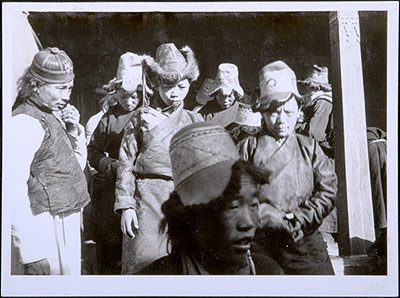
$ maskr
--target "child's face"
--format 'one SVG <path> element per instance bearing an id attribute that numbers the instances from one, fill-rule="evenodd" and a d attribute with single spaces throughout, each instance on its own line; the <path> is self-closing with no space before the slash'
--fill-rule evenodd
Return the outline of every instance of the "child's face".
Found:
<path id="1" fill-rule="evenodd" d="M 116 99 L 117 97 L 118 102 L 122 107 L 124 110 L 129 111 L 133 111 L 136 107 L 138 105 L 140 98 L 140 96 L 136 91 L 131 94 L 124 94 L 117 92 Z"/>
<path id="2" fill-rule="evenodd" d="M 176 84 L 172 85 L 161 84 L 159 87 L 159 93 L 162 100 L 169 106 L 175 104 L 173 105 L 178 105 L 183 102 L 189 90 L 190 85 L 189 80 L 185 79 L 180 81 Z"/>
<path id="3" fill-rule="evenodd" d="M 235 101 L 236 97 L 235 98 L 235 93 L 232 89 L 232 92 L 228 95 L 226 95 L 222 92 L 217 92 L 216 98 L 219 104 L 223 109 L 227 109 L 232 106 Z"/>

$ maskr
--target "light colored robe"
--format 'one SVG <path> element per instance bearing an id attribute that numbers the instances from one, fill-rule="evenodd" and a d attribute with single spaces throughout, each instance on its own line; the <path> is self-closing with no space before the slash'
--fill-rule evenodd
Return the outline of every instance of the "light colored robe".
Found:
<path id="1" fill-rule="evenodd" d="M 167 255 L 167 236 L 159 234 L 159 225 L 162 218 L 161 206 L 169 197 L 174 188 L 171 165 L 169 154 L 169 146 L 172 136 L 183 127 L 189 124 L 203 120 L 199 114 L 185 110 L 180 106 L 173 113 L 169 115 L 152 108 L 143 108 L 133 115 L 130 123 L 126 126 L 124 135 L 121 145 L 119 157 L 120 165 L 117 173 L 115 211 L 127 208 L 136 210 L 140 227 L 135 234 L 137 236 L 133 239 L 123 236 L 122 274 L 134 274 L 160 257 Z"/>

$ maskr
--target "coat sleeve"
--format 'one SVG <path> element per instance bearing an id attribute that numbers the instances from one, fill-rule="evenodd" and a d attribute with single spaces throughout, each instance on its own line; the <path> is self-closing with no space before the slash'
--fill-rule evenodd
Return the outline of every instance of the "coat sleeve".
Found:
<path id="1" fill-rule="evenodd" d="M 337 178 L 335 173 L 333 160 L 327 157 L 323 152 L 321 148 L 315 140 L 313 140 L 313 146 L 307 146 L 308 148 L 312 164 L 314 176 L 314 189 L 312 195 L 301 203 L 300 206 L 292 211 L 297 221 L 301 224 L 304 235 L 315 230 L 321 225 L 323 220 L 333 209 L 335 205 L 337 192 Z"/>
<path id="2" fill-rule="evenodd" d="M 314 138 L 320 142 L 325 141 L 326 137 L 326 130 L 328 125 L 329 119 L 332 109 L 332 104 L 326 100 L 321 99 L 316 101 L 313 107 L 313 114 L 312 118 L 308 121 L 307 127 L 308 135 Z"/>
<path id="3" fill-rule="evenodd" d="M 85 129 L 80 123 L 78 126 L 78 133 L 76 134 L 72 133 L 68 133 L 68 137 L 72 146 L 72 148 L 77 159 L 82 170 L 85 168 L 87 160 L 87 149 L 86 142 Z"/>
<path id="4" fill-rule="evenodd" d="M 114 159 L 107 156 L 104 150 L 107 140 L 107 118 L 103 117 L 99 123 L 97 127 L 92 134 L 90 142 L 88 146 L 88 156 L 89 164 L 99 172 L 104 174 L 107 167 Z"/>
<path id="5" fill-rule="evenodd" d="M 119 153 L 119 164 L 116 177 L 115 199 L 114 210 L 116 212 L 120 212 L 121 210 L 131 208 L 136 210 L 135 189 L 135 176 L 133 173 L 134 165 L 138 152 L 138 130 L 132 121 L 130 121 L 124 130 L 124 134 L 122 140 Z"/>

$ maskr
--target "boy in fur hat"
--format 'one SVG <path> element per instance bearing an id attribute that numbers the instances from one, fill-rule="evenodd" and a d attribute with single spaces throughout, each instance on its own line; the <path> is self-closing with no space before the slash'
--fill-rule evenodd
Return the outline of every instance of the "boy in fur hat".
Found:
<path id="1" fill-rule="evenodd" d="M 174 187 L 170 160 L 168 152 L 170 140 L 175 132 L 186 125 L 203 120 L 199 114 L 183 109 L 183 102 L 189 90 L 191 83 L 199 77 L 199 71 L 197 62 L 191 49 L 187 46 L 179 50 L 171 42 L 158 47 L 155 61 L 150 57 L 146 57 L 144 64 L 146 79 L 156 91 L 149 104 L 146 100 L 144 105 L 133 113 L 131 120 L 125 128 L 119 155 L 119 164 L 116 180 L 116 196 L 114 210 L 121 215 L 121 228 L 124 235 L 122 258 L 122 274 L 133 274 L 157 259 L 167 254 L 167 243 L 165 234 L 159 235 L 158 228 L 161 217 L 161 204 L 167 200 Z"/>

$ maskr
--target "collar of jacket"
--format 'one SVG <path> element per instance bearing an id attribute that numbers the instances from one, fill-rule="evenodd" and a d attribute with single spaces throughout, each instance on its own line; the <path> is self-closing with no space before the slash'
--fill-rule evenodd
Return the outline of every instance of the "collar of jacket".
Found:
<path id="1" fill-rule="evenodd" d="M 43 102 L 38 96 L 33 96 L 28 98 L 27 103 L 32 104 L 39 108 L 42 111 L 48 113 L 52 113 L 52 110 L 46 105 Z"/>

